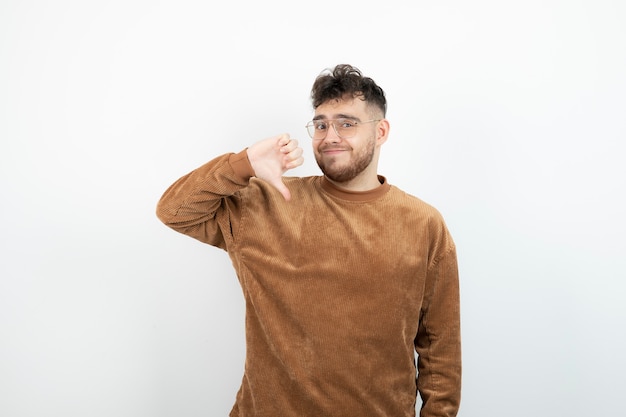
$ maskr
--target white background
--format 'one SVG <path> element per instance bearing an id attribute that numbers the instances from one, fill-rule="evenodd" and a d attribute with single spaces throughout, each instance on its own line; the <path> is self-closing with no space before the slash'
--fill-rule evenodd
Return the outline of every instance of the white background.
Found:
<path id="1" fill-rule="evenodd" d="M 319 71 L 339 63 L 351 63 L 376 80 L 387 91 L 391 137 L 383 149 L 380 171 L 390 182 L 436 206 L 443 213 L 458 245 L 461 278 L 464 357 L 463 417 L 620 415 L 623 411 L 626 293 L 624 141 L 626 137 L 626 6 L 622 0 L 433 1 L 322 1 L 302 3 L 293 1 L 237 2 L 117 0 L 109 2 L 5 0 L 0 3 L 0 415 L 4 417 L 82 416 L 111 417 L 227 416 L 242 376 L 244 353 L 242 295 L 226 253 L 166 229 L 155 217 L 155 204 L 166 187 L 178 177 L 221 153 L 239 150 L 257 140 L 286 131 L 302 141 L 307 161 L 293 175 L 318 174 L 303 125 L 311 118 L 309 90 Z"/>

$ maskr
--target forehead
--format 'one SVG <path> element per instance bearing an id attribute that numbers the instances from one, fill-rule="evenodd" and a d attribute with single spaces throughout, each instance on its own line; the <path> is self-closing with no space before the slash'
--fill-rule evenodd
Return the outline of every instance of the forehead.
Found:
<path id="1" fill-rule="evenodd" d="M 315 118 L 327 118 L 329 119 L 348 116 L 360 118 L 367 114 L 367 102 L 357 97 L 356 98 L 350 97 L 343 97 L 345 98 L 333 99 L 319 105 L 315 110 Z"/>

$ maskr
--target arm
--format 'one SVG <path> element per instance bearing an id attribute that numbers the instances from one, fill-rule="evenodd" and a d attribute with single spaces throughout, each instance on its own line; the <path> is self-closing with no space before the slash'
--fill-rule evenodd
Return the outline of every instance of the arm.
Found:
<path id="1" fill-rule="evenodd" d="M 248 185 L 250 178 L 254 175 L 254 171 L 248 160 L 247 150 L 234 154 L 228 154 L 218 157 L 180 178 L 169 187 L 158 202 L 156 213 L 158 218 L 166 225 L 174 230 L 209 244 L 225 249 L 228 236 L 224 236 L 222 231 L 230 229 L 230 218 L 235 217 L 239 209 L 238 198 L 235 197 L 235 193 Z"/>
<path id="2" fill-rule="evenodd" d="M 228 242 L 232 237 L 233 223 L 237 221 L 240 208 L 240 202 L 237 192 L 247 186 L 252 176 L 256 176 L 277 188 L 288 201 L 290 193 L 282 181 L 283 172 L 303 164 L 302 149 L 298 147 L 297 141 L 285 134 L 267 139 L 258 142 L 238 154 L 227 154 L 216 158 L 179 179 L 166 190 L 157 205 L 157 217 L 165 224 L 173 229 L 206 243 L 225 249 Z"/>
<path id="3" fill-rule="evenodd" d="M 418 354 L 418 390 L 422 399 L 421 417 L 453 417 L 457 415 L 460 402 L 461 386 L 461 355 L 460 310 L 458 271 L 455 246 L 448 233 L 444 232 L 444 237 L 440 243 L 440 253 L 433 259 L 428 270 L 424 301 L 420 323 L 415 343 Z"/>

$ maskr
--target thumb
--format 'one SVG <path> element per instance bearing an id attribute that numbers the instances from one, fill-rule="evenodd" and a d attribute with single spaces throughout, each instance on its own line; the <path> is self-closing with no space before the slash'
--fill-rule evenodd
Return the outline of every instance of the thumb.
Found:
<path id="1" fill-rule="evenodd" d="M 271 182 L 271 185 L 275 188 L 282 194 L 286 201 L 290 201 L 291 197 L 291 193 L 282 180 L 282 177 L 279 177 L 279 178 Z"/>

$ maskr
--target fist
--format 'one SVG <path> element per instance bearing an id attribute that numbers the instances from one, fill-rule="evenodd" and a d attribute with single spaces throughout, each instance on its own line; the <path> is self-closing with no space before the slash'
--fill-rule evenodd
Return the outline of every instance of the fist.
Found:
<path id="1" fill-rule="evenodd" d="M 283 174 L 287 171 L 303 164 L 304 160 L 302 155 L 304 151 L 298 145 L 298 141 L 290 138 L 289 134 L 284 134 L 277 136 L 268 138 L 260 141 L 249 147 L 247 151 L 248 157 L 257 178 L 264 180 L 276 188 L 283 196 L 286 200 L 290 200 L 291 195 L 288 189 L 284 184 L 282 180 Z"/>

